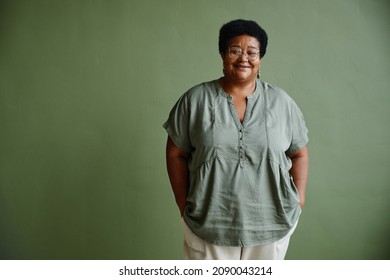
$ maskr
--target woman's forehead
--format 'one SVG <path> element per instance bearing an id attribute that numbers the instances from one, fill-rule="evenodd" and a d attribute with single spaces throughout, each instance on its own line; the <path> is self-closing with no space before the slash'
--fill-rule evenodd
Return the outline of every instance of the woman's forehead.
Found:
<path id="1" fill-rule="evenodd" d="M 260 46 L 260 44 L 256 38 L 248 35 L 239 35 L 241 36 L 237 36 L 231 39 L 229 43 L 229 46 L 244 46 L 248 47 L 259 48 Z"/>

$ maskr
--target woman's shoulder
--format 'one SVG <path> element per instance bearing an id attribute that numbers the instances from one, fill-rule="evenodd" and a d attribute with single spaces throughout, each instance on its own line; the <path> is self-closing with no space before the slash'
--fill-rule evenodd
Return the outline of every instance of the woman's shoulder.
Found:
<path id="1" fill-rule="evenodd" d="M 184 95 L 187 99 L 191 100 L 195 100 L 195 101 L 200 99 L 204 100 L 204 98 L 214 96 L 218 93 L 218 86 L 219 80 L 215 79 L 217 80 L 213 80 L 205 82 L 200 83 L 193 86 L 184 93 Z"/>
<path id="2" fill-rule="evenodd" d="M 276 86 L 267 82 L 261 81 L 259 81 L 260 86 L 266 98 L 274 102 L 283 102 L 290 103 L 292 100 L 293 102 L 292 98 L 285 90 L 278 86 Z"/>

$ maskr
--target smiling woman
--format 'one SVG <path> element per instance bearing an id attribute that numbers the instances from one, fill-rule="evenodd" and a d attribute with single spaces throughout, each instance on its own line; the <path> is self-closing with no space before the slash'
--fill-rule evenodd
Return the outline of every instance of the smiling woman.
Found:
<path id="1" fill-rule="evenodd" d="M 259 43 L 257 39 L 253 37 L 246 35 L 242 35 L 236 37 L 232 39 L 229 47 L 227 53 L 220 53 L 224 63 L 224 75 L 223 80 L 228 82 L 231 81 L 239 84 L 248 83 L 254 85 L 255 78 L 259 72 L 260 68 L 259 49 Z"/>
<path id="2" fill-rule="evenodd" d="M 254 21 L 236 20 L 226 24 L 220 29 L 219 48 L 223 64 L 224 77 L 192 87 L 177 101 L 164 125 L 168 133 L 166 155 L 168 172 L 175 198 L 182 217 L 184 236 L 184 251 L 186 259 L 284 259 L 290 238 L 297 224 L 304 201 L 308 169 L 307 130 L 302 114 L 293 100 L 282 90 L 259 79 L 261 59 L 266 51 L 268 37 L 265 31 Z"/>

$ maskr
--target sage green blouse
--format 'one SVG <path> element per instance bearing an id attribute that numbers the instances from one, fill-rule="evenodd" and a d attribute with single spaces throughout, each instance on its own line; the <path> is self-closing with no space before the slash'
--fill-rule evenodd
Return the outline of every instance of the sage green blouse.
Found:
<path id="1" fill-rule="evenodd" d="M 292 178 L 289 173 L 292 163 L 287 155 L 296 151 L 305 146 L 308 141 L 307 130 L 302 113 L 290 96 L 281 89 L 257 79 L 256 90 L 247 99 L 247 105 L 243 123 L 239 121 L 231 96 L 224 92 L 219 79 L 197 85 L 181 96 L 171 111 L 168 119 L 163 125 L 176 146 L 190 154 L 188 165 L 190 172 L 190 188 L 184 215 L 184 219 L 188 226 L 198 237 L 212 244 L 223 246 L 251 246 L 271 243 L 284 237 L 297 221 L 301 212 L 298 193 Z"/>

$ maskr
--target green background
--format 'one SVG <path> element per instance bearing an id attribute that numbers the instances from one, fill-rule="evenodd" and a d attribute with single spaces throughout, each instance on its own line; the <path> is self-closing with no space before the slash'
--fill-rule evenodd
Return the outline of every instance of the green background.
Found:
<path id="1" fill-rule="evenodd" d="M 390 3 L 386 0 L 342 0 L 184 1 L 118 0 L 108 1 L 0 0 L 0 259 L 181 259 L 182 234 L 178 210 L 175 205 L 165 168 L 165 148 L 166 134 L 162 125 L 174 103 L 182 93 L 195 84 L 222 76 L 222 63 L 218 53 L 218 32 L 221 25 L 235 18 L 254 19 L 265 28 L 269 36 L 268 52 L 262 61 L 262 79 L 283 88 L 296 100 L 304 114 L 310 131 L 310 174 L 306 205 L 298 228 L 291 241 L 287 259 L 390 259 L 390 190 L 390 109 L 390 35 Z"/>

